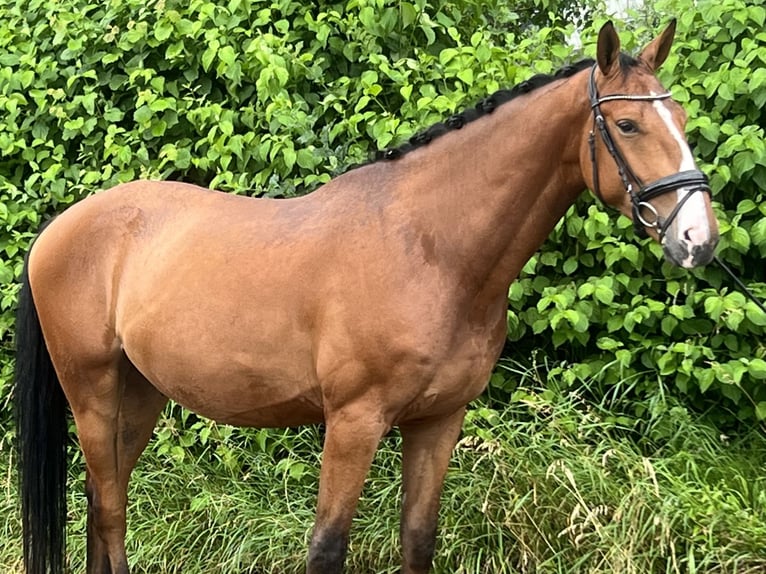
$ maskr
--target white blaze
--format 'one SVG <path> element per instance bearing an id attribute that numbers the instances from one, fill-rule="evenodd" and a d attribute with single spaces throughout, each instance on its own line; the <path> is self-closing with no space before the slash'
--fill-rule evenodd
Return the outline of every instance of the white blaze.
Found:
<path id="1" fill-rule="evenodd" d="M 677 215 L 676 220 L 676 228 L 681 235 L 676 239 L 693 244 L 702 244 L 710 239 L 710 229 L 703 194 L 698 192 L 688 199 Z M 670 111 L 663 101 L 658 100 L 653 102 L 654 107 L 678 145 L 681 157 L 679 171 L 692 170 L 696 169 L 696 165 L 690 149 L 685 139 L 674 122 Z M 676 191 L 677 195 L 677 201 L 681 201 L 690 191 L 686 188 L 681 188 Z M 697 229 L 690 241 L 681 234 L 691 229 Z M 687 260 L 691 264 L 691 254 Z"/>

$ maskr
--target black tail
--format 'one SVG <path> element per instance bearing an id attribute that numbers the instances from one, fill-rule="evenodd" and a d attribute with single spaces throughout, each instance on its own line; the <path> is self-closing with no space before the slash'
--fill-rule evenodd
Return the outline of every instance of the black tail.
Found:
<path id="1" fill-rule="evenodd" d="M 30 287 L 27 260 L 24 269 L 16 319 L 16 360 L 14 397 L 19 459 L 19 473 L 22 513 L 24 562 L 27 574 L 64 574 L 65 545 L 67 458 L 66 454 L 67 436 L 66 400 L 53 367 L 42 332 Z"/>

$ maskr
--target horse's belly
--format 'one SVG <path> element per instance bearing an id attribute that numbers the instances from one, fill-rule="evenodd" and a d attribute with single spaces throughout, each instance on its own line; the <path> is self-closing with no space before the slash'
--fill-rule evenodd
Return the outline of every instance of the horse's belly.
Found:
<path id="1" fill-rule="evenodd" d="M 158 369 L 147 377 L 151 383 L 165 395 L 193 412 L 222 423 L 240 426 L 263 427 L 284 427 L 321 422 L 324 418 L 318 391 L 308 381 L 288 380 L 267 380 L 260 378 L 258 373 L 252 373 L 248 376 L 233 376 L 223 377 L 211 375 L 204 380 L 199 370 L 187 377 L 180 373 L 164 373 L 164 369 Z"/>
<path id="2" fill-rule="evenodd" d="M 171 289 L 154 288 L 155 297 L 141 294 L 122 302 L 117 329 L 124 352 L 137 369 L 159 390 L 169 398 L 199 414 L 217 421 L 240 426 L 281 427 L 312 423 L 323 420 L 322 400 L 311 352 L 310 334 L 297 319 L 294 310 L 297 306 L 280 305 L 277 296 L 260 293 L 258 297 L 245 295 L 211 273 L 205 284 L 196 284 L 192 278 L 186 276 Z M 259 305 L 249 304 L 255 298 Z"/>
<path id="3" fill-rule="evenodd" d="M 292 353 L 260 353 L 255 350 L 238 352 L 227 346 L 212 349 L 206 345 L 196 346 L 189 338 L 181 345 L 162 344 L 155 338 L 154 345 L 124 345 L 124 351 L 136 368 L 164 395 L 192 411 L 206 417 L 223 423 L 241 426 L 268 427 L 282 427 L 319 422 L 323 419 L 321 393 L 311 366 L 310 356 L 304 356 L 297 350 Z"/>
<path id="4" fill-rule="evenodd" d="M 321 408 L 303 396 L 281 396 L 272 394 L 266 401 L 262 400 L 262 394 L 250 397 L 245 396 L 241 393 L 206 394 L 198 397 L 190 397 L 187 389 L 176 389 L 175 393 L 179 398 L 171 397 L 186 408 L 203 416 L 224 424 L 251 427 L 289 427 L 322 422 L 323 416 Z"/>

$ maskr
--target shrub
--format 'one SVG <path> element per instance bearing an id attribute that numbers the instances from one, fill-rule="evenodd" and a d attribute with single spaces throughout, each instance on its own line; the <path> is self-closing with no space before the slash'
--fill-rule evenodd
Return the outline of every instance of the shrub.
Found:
<path id="1" fill-rule="evenodd" d="M 285 197 L 311 190 L 351 164 L 367 160 L 373 149 L 388 146 L 497 89 L 579 58 L 563 39 L 573 31 L 544 10 L 571 14 L 573 3 L 529 2 L 530 11 L 480 2 L 354 0 L 316 5 L 288 0 L 216 3 L 204 0 L 141 2 L 137 0 L 92 4 L 79 0 L 20 0 L 0 5 L 0 226 L 0 325 L 4 371 L 0 381 L 0 395 L 7 395 L 12 317 L 22 259 L 39 222 L 95 190 L 140 177 L 181 179 L 237 193 Z M 689 273 L 664 264 L 658 244 L 637 241 L 628 222 L 584 196 L 570 211 L 509 291 L 508 334 L 518 360 L 539 350 L 555 359 L 552 370 L 570 384 L 593 378 L 606 387 L 634 377 L 632 392 L 640 396 L 654 394 L 659 377 L 698 408 L 718 407 L 722 421 L 754 421 L 766 418 L 766 349 L 762 338 L 766 318 L 713 268 Z M 742 0 L 661 0 L 657 13 L 681 13 L 677 44 L 661 75 L 690 114 L 689 133 L 703 169 L 710 174 L 722 233 L 720 252 L 763 299 L 766 293 L 763 257 L 766 252 L 764 114 L 766 97 L 764 9 Z M 656 32 L 658 22 L 651 11 L 622 33 L 625 45 L 635 48 Z M 511 391 L 516 383 L 500 369 L 491 379 L 494 391 Z M 592 55 L 598 21 L 583 33 L 586 53 Z"/>

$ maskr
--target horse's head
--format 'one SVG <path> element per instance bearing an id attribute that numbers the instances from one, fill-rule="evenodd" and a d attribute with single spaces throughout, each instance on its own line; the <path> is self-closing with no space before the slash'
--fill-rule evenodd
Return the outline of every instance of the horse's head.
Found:
<path id="1" fill-rule="evenodd" d="M 621 53 L 619 39 L 611 23 L 604 24 L 599 33 L 596 63 L 590 73 L 589 93 L 593 122 L 592 130 L 581 148 L 581 162 L 586 182 L 604 202 L 618 209 L 633 220 L 637 233 L 642 236 L 651 235 L 662 244 L 667 259 L 674 264 L 688 268 L 706 264 L 711 260 L 718 240 L 718 226 L 711 207 L 707 178 L 697 168 L 684 134 L 686 116 L 681 106 L 673 100 L 654 75 L 669 53 L 675 30 L 675 21 L 648 45 L 636 59 Z"/>

